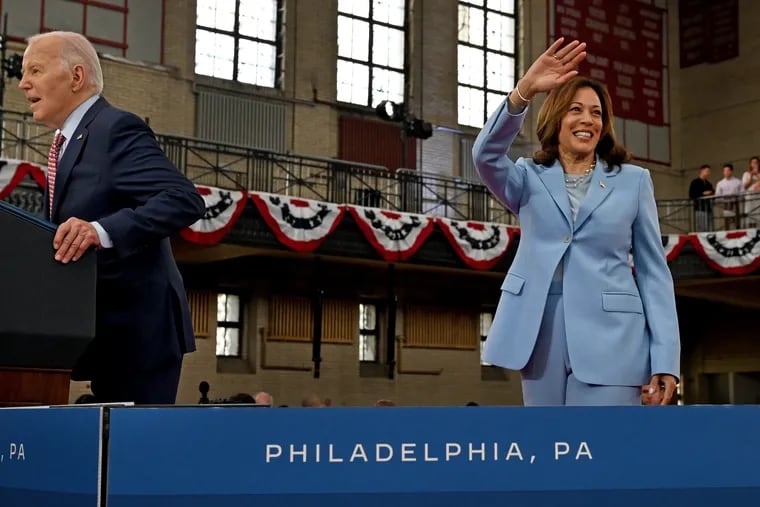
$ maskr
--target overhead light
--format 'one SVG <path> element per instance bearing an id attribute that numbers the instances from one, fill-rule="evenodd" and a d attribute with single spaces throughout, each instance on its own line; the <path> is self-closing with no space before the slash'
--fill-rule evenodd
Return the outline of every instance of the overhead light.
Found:
<path id="1" fill-rule="evenodd" d="M 406 124 L 406 131 L 407 135 L 417 138 L 423 139 L 427 139 L 433 135 L 433 128 L 431 123 L 411 117 Z"/>
<path id="2" fill-rule="evenodd" d="M 2 63 L 3 70 L 5 71 L 7 76 L 10 78 L 22 79 L 23 75 L 21 71 L 22 67 L 22 63 L 23 57 L 19 54 L 14 54 L 7 57 Z"/>
<path id="3" fill-rule="evenodd" d="M 403 108 L 401 104 L 397 104 L 388 100 L 383 100 L 376 106 L 375 110 L 378 116 L 383 119 L 389 121 L 401 121 L 404 116 Z"/>

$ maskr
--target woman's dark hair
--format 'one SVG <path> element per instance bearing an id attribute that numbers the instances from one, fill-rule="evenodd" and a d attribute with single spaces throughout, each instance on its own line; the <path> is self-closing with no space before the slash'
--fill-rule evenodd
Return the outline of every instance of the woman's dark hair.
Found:
<path id="1" fill-rule="evenodd" d="M 606 161 L 608 171 L 614 167 L 631 160 L 632 156 L 631 152 L 617 142 L 614 130 L 611 98 L 606 88 L 602 83 L 586 77 L 576 76 L 552 91 L 543 104 L 538 114 L 537 124 L 537 136 L 541 144 L 541 149 L 534 153 L 533 160 L 537 163 L 550 166 L 558 157 L 559 136 L 562 120 L 567 113 L 578 89 L 589 87 L 598 95 L 602 108 L 602 131 L 595 151 L 598 157 Z"/>

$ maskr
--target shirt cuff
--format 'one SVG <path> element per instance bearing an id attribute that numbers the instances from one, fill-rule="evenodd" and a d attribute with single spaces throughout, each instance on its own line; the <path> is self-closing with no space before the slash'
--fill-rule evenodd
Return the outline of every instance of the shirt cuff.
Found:
<path id="1" fill-rule="evenodd" d="M 96 221 L 90 223 L 94 226 L 98 235 L 100 242 L 102 248 L 113 248 L 113 243 L 109 235 L 101 225 Z"/>

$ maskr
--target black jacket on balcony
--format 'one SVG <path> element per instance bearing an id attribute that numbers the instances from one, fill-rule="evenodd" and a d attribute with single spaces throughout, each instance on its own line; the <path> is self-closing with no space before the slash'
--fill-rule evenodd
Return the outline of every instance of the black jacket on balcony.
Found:
<path id="1" fill-rule="evenodd" d="M 709 197 L 714 195 L 714 188 L 710 181 L 696 177 L 690 184 L 689 191 L 689 198 L 694 200 L 694 207 L 695 211 L 712 211 L 712 199 L 702 197 Z M 705 191 L 710 191 L 711 193 L 707 195 L 704 194 Z"/>

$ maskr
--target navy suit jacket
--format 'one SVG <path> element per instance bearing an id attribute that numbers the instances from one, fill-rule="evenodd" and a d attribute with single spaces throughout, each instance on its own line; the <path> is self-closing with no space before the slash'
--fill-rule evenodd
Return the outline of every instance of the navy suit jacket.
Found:
<path id="1" fill-rule="evenodd" d="M 520 218 L 521 236 L 517 253 L 502 286 L 501 298 L 484 349 L 484 361 L 516 370 L 526 367 L 536 343 L 553 274 L 559 263 L 563 263 L 563 300 L 568 351 L 574 374 L 581 381 L 589 384 L 634 386 L 648 383 L 651 375 L 665 373 L 680 376 L 680 344 L 673 283 L 662 245 L 652 181 L 646 169 L 628 163 L 608 170 L 605 162 L 597 160 L 588 192 L 573 221 L 562 168 L 558 161 L 546 166 L 524 157 L 512 162 L 507 153 L 522 126 L 525 114 L 510 115 L 505 101 L 484 126 L 473 147 L 475 165 L 482 179 L 497 198 Z M 628 261 L 632 250 L 635 267 L 635 276 Z"/>
<path id="2" fill-rule="evenodd" d="M 201 218 L 205 210 L 204 202 L 192 183 L 174 167 L 159 147 L 150 128 L 137 116 L 113 107 L 101 97 L 85 114 L 58 163 L 52 211 L 47 209 L 47 192 L 45 199 L 45 211 L 53 223 L 60 224 L 72 217 L 99 222 L 113 241 L 113 248 L 98 249 L 97 312 L 96 337 L 73 371 L 72 379 L 96 379 L 105 375 L 127 375 L 133 379 L 181 360 L 182 354 L 196 349 L 184 285 L 172 254 L 169 237 Z"/>

